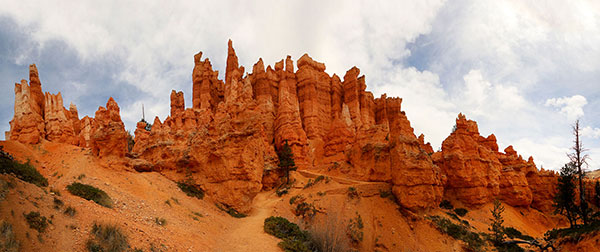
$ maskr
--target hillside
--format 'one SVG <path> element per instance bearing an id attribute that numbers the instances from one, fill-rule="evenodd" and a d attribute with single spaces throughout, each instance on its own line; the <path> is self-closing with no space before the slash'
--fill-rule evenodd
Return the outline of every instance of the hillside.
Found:
<path id="1" fill-rule="evenodd" d="M 546 231 L 567 225 L 566 220 L 551 213 L 558 177 L 556 173 L 537 169 L 532 156 L 526 160 L 510 146 L 500 152 L 495 135 L 481 136 L 476 122 L 459 113 L 456 128 L 443 143 L 440 151 L 434 151 L 423 135 L 417 137 L 401 107 L 402 99 L 383 96 L 374 99 L 357 67 L 348 70 L 343 78 L 325 73 L 325 64 L 315 61 L 305 54 L 294 64 L 290 57 L 265 68 L 261 58 L 249 73 L 240 65 L 230 40 L 224 81 L 219 79 L 210 62 L 199 53 L 194 56 L 192 107 L 186 107 L 182 92 L 171 91 L 171 115 L 161 121 L 157 116 L 151 125 L 143 121 L 138 123 L 134 138 L 130 138 L 124 127 L 117 102 L 112 98 L 91 117 L 79 118 L 76 106 L 64 107 L 61 94 L 43 93 L 39 74 L 35 65 L 30 66 L 29 84 L 25 79 L 15 85 L 15 114 L 5 141 L 0 142 L 4 151 L 23 163 L 28 162 L 48 180 L 48 186 L 36 186 L 9 175 L 0 175 L 7 184 L 5 198 L 0 209 L 0 218 L 11 224 L 23 251 L 85 251 L 95 223 L 116 225 L 121 228 L 132 249 L 174 251 L 281 251 L 278 239 L 264 232 L 264 220 L 271 216 L 285 217 L 317 236 L 324 233 L 337 234 L 341 243 L 360 251 L 437 251 L 492 250 L 490 243 L 483 241 L 490 224 L 492 201 L 499 199 L 505 208 L 503 224 L 540 240 Z M 91 185 L 104 191 L 112 201 L 112 207 L 105 207 L 77 196 L 66 188 L 74 182 Z M 278 151 L 287 143 L 291 148 L 298 170 L 291 174 L 292 186 L 281 196 L 283 172 L 278 167 Z M 49 219 L 50 224 L 44 232 L 35 231 L 28 226 L 24 216 L 33 211 Z M 77 210 L 73 216 L 62 214 L 68 206 Z"/>

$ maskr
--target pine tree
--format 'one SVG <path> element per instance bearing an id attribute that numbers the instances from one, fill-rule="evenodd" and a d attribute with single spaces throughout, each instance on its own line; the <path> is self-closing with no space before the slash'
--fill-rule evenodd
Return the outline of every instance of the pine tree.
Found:
<path id="1" fill-rule="evenodd" d="M 600 207 L 600 181 L 598 180 L 596 180 L 595 185 L 595 196 L 596 206 L 599 207 Z"/>
<path id="2" fill-rule="evenodd" d="M 492 210 L 489 211 L 492 213 L 492 218 L 490 218 L 491 224 L 491 226 L 487 229 L 492 232 L 492 240 L 496 245 L 500 245 L 504 240 L 504 238 L 505 234 L 503 225 L 504 221 L 502 215 L 505 209 L 502 205 L 500 201 L 496 199 L 494 202 L 494 206 Z"/>
<path id="3" fill-rule="evenodd" d="M 565 165 L 560 171 L 560 176 L 558 180 L 558 191 L 555 196 L 554 201 L 555 213 L 563 215 L 568 218 L 571 228 L 575 225 L 578 218 L 577 216 L 578 208 L 575 203 L 575 193 L 576 187 L 575 182 L 575 178 L 577 171 L 574 163 L 571 162 Z"/>
<path id="4" fill-rule="evenodd" d="M 295 163 L 292 151 L 289 145 L 287 140 L 285 140 L 285 142 L 280 151 L 277 153 L 279 158 L 279 168 L 284 172 L 286 179 L 286 185 L 289 184 L 289 175 L 290 171 L 295 171 L 297 168 L 295 164 Z"/>

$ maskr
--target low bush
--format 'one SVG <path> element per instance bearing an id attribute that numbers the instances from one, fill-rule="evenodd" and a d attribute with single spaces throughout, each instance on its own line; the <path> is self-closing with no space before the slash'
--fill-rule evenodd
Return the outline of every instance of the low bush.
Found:
<path id="1" fill-rule="evenodd" d="M 301 195 L 298 195 L 291 197 L 289 201 L 290 206 L 291 205 L 295 203 L 297 201 L 303 201 L 306 199 Z"/>
<path id="2" fill-rule="evenodd" d="M 316 208 L 315 207 L 312 203 L 302 202 L 301 202 L 297 204 L 295 209 L 294 212 L 296 216 L 300 216 L 303 218 L 309 217 L 309 218 L 314 216 L 317 212 Z"/>
<path id="3" fill-rule="evenodd" d="M 454 208 L 451 202 L 447 200 L 443 200 L 439 205 L 439 207 L 444 209 L 451 210 Z"/>
<path id="4" fill-rule="evenodd" d="M 522 232 L 521 232 L 515 228 L 511 227 L 505 227 L 504 229 L 504 233 L 506 234 L 508 238 L 513 239 L 515 238 L 523 240 L 534 240 L 534 238 L 528 235 L 522 234 Z"/>
<path id="5" fill-rule="evenodd" d="M 221 210 L 227 213 L 231 216 L 235 218 L 242 218 L 247 217 L 247 215 L 239 212 L 233 208 L 230 207 L 223 204 L 217 203 L 215 203 L 216 207 Z"/>
<path id="6" fill-rule="evenodd" d="M 277 245 L 287 252 L 309 252 L 316 251 L 312 249 L 313 246 L 311 241 L 310 236 L 307 231 L 302 230 L 295 224 L 290 222 L 286 219 L 282 217 L 274 217 L 272 216 L 264 220 L 264 230 L 265 232 L 283 240 Z"/>
<path id="7" fill-rule="evenodd" d="M 93 186 L 76 182 L 74 182 L 66 187 L 68 191 L 72 194 L 83 198 L 87 200 L 91 200 L 104 207 L 111 208 L 112 206 L 112 201 L 108 194 L 102 190 Z"/>
<path id="8" fill-rule="evenodd" d="M 29 161 L 23 164 L 15 160 L 9 159 L 10 158 L 0 157 L 0 173 L 5 174 L 13 174 L 18 178 L 24 181 L 38 186 L 39 187 L 44 187 L 48 186 L 48 180 L 42 175 L 31 165 Z"/>
<path id="9" fill-rule="evenodd" d="M 454 211 L 458 216 L 463 217 L 468 213 L 468 210 L 464 208 L 458 208 L 454 209 Z"/>
<path id="10" fill-rule="evenodd" d="M 18 252 L 19 250 L 20 245 L 15 236 L 12 225 L 9 223 L 2 220 L 0 224 L 0 251 L 7 252 Z"/>
<path id="11" fill-rule="evenodd" d="M 586 236 L 584 235 L 595 232 L 600 231 L 600 219 L 588 224 L 589 225 L 576 226 L 572 228 L 554 229 L 550 230 L 545 233 L 545 239 L 550 240 L 556 240 L 562 238 L 564 239 L 560 242 L 571 242 L 575 243 L 578 242 Z"/>
<path id="12" fill-rule="evenodd" d="M 65 209 L 64 214 L 71 217 L 73 217 L 76 213 L 76 209 L 70 206 L 69 206 Z"/>
<path id="13" fill-rule="evenodd" d="M 54 208 L 58 210 L 59 209 L 64 205 L 63 201 L 57 198 L 54 198 L 53 202 L 54 204 Z"/>
<path id="14" fill-rule="evenodd" d="M 34 229 L 41 233 L 45 232 L 46 229 L 48 225 L 48 221 L 46 217 L 41 215 L 39 212 L 35 212 L 33 211 L 27 214 L 23 214 L 30 228 Z"/>
<path id="15" fill-rule="evenodd" d="M 178 187 L 187 195 L 191 197 L 194 197 L 199 199 L 203 199 L 205 193 L 202 189 L 197 187 L 194 185 L 180 181 L 181 182 L 177 182 Z"/>
<path id="16" fill-rule="evenodd" d="M 480 251 L 486 242 L 481 238 L 479 234 L 474 232 L 470 231 L 468 226 L 461 225 L 455 224 L 451 221 L 449 219 L 438 216 L 432 216 L 428 217 L 439 231 L 443 233 L 447 234 L 455 239 L 461 240 L 465 242 L 468 250 L 473 251 Z"/>
<path id="17" fill-rule="evenodd" d="M 348 197 L 352 198 L 350 199 L 357 198 L 359 197 L 359 194 L 356 188 L 354 187 L 349 187 L 347 193 Z"/>
<path id="18" fill-rule="evenodd" d="M 364 226 L 361 216 L 360 216 L 357 211 L 355 218 L 351 219 L 349 224 L 347 228 L 347 232 L 352 242 L 357 243 L 361 242 L 363 240 L 364 234 L 362 230 Z"/>
<path id="19" fill-rule="evenodd" d="M 86 248 L 91 252 L 119 252 L 126 251 L 129 247 L 126 235 L 124 235 L 122 231 L 118 226 L 114 225 L 106 225 L 94 223 L 91 232 L 92 237 L 88 240 L 86 244 Z"/>

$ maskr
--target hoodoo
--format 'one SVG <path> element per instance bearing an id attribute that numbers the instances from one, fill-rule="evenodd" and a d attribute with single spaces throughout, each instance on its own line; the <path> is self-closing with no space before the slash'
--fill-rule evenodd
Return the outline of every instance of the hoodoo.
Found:
<path id="1" fill-rule="evenodd" d="M 480 136 L 476 123 L 459 114 L 456 123 L 456 129 L 442 144 L 441 152 L 434 152 L 424 135 L 416 136 L 402 107 L 402 99 L 383 95 L 377 99 L 368 91 L 366 78 L 355 66 L 345 73 L 343 79 L 325 72 L 326 66 L 305 54 L 294 64 L 290 56 L 267 68 L 260 58 L 249 74 L 239 64 L 233 45 L 229 40 L 224 81 L 219 79 L 209 60 L 202 58 L 202 52 L 195 55 L 192 76 L 192 107 L 185 108 L 183 91 L 171 91 L 171 114 L 165 120 L 155 119 L 151 128 L 141 121 L 135 131 L 135 146 L 128 152 L 127 136 L 116 101 L 110 97 L 105 107 L 100 107 L 93 118 L 87 116 L 80 120 L 75 105 L 64 108 L 61 94 L 42 93 L 40 79 L 35 64 L 30 67 L 30 80 L 15 84 L 15 112 L 7 138 L 27 144 L 35 144 L 43 140 L 71 144 L 89 148 L 98 158 L 111 157 L 127 159 L 139 171 L 157 171 L 176 181 L 184 174 L 221 204 L 248 213 L 251 202 L 260 191 L 275 186 L 278 177 L 276 152 L 286 140 L 290 146 L 299 169 L 361 181 L 388 183 L 401 206 L 415 211 L 435 207 L 445 198 L 456 200 L 474 206 L 485 204 L 497 198 L 512 206 L 532 207 L 546 211 L 550 209 L 552 196 L 557 180 L 556 173 L 538 170 L 531 157 L 526 161 L 510 147 L 499 153 L 495 135 Z"/>

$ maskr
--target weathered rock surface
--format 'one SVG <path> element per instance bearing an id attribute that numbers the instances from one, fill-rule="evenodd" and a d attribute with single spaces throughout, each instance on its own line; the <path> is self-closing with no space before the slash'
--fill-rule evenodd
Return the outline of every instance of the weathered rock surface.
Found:
<path id="1" fill-rule="evenodd" d="M 492 201 L 497 198 L 512 206 L 532 206 L 541 210 L 548 210 L 554 193 L 554 187 L 556 183 L 556 174 L 538 171 L 531 157 L 527 162 L 510 146 L 505 149 L 503 153 L 498 151 L 496 138 L 493 134 L 485 138 L 479 135 L 477 124 L 471 120 L 467 120 L 463 114 L 458 115 L 455 131 L 442 143 L 442 150 L 433 155 L 435 163 L 440 166 L 447 178 L 444 195 L 448 198 L 459 200 L 469 205 L 480 205 Z"/>
<path id="2" fill-rule="evenodd" d="M 103 157 L 112 156 L 123 157 L 127 151 L 127 134 L 125 130 L 124 125 L 120 117 L 120 110 L 114 99 L 110 97 L 105 107 L 99 107 L 95 114 L 94 120 L 92 124 L 90 139 L 90 146 L 93 152 L 96 156 Z"/>
<path id="3" fill-rule="evenodd" d="M 229 40 L 224 80 L 220 80 L 218 71 L 213 70 L 210 61 L 202 58 L 202 52 L 195 55 L 192 76 L 192 107 L 186 109 L 183 92 L 171 91 L 170 115 L 162 121 L 156 116 L 150 131 L 146 129 L 146 122 L 139 122 L 135 131 L 135 144 L 129 156 L 136 158 L 126 162 L 137 171 L 157 171 L 174 180 L 187 179 L 201 187 L 214 199 L 225 205 L 247 213 L 254 197 L 260 190 L 276 186 L 281 173 L 277 168 L 276 150 L 286 141 L 290 145 L 299 169 L 364 181 L 388 182 L 401 206 L 413 210 L 436 207 L 443 197 L 452 198 L 473 205 L 483 204 L 497 197 L 514 206 L 530 206 L 547 210 L 557 178 L 551 173 L 538 171 L 532 159 L 525 161 L 510 147 L 499 153 L 494 134 L 486 138 L 479 135 L 476 123 L 459 114 L 457 129 L 443 142 L 441 152 L 435 153 L 423 134 L 417 137 L 401 107 L 402 99 L 382 96 L 376 100 L 371 92 L 366 91 L 366 78 L 356 66 L 347 71 L 342 79 L 336 75 L 327 75 L 325 64 L 316 61 L 306 54 L 297 60 L 297 71 L 290 56 L 266 68 L 262 58 L 253 66 L 252 73 L 246 74 L 244 67 L 240 66 L 233 45 Z M 127 137 L 116 102 L 111 97 L 105 107 L 100 107 L 93 118 L 85 116 L 80 120 L 75 106 L 64 109 L 61 94 L 43 96 L 37 70 L 33 64 L 30 70 L 30 86 L 26 81 L 15 85 L 15 116 L 11 123 L 10 139 L 33 144 L 45 139 L 88 147 L 99 157 L 124 157 L 127 152 Z"/>

